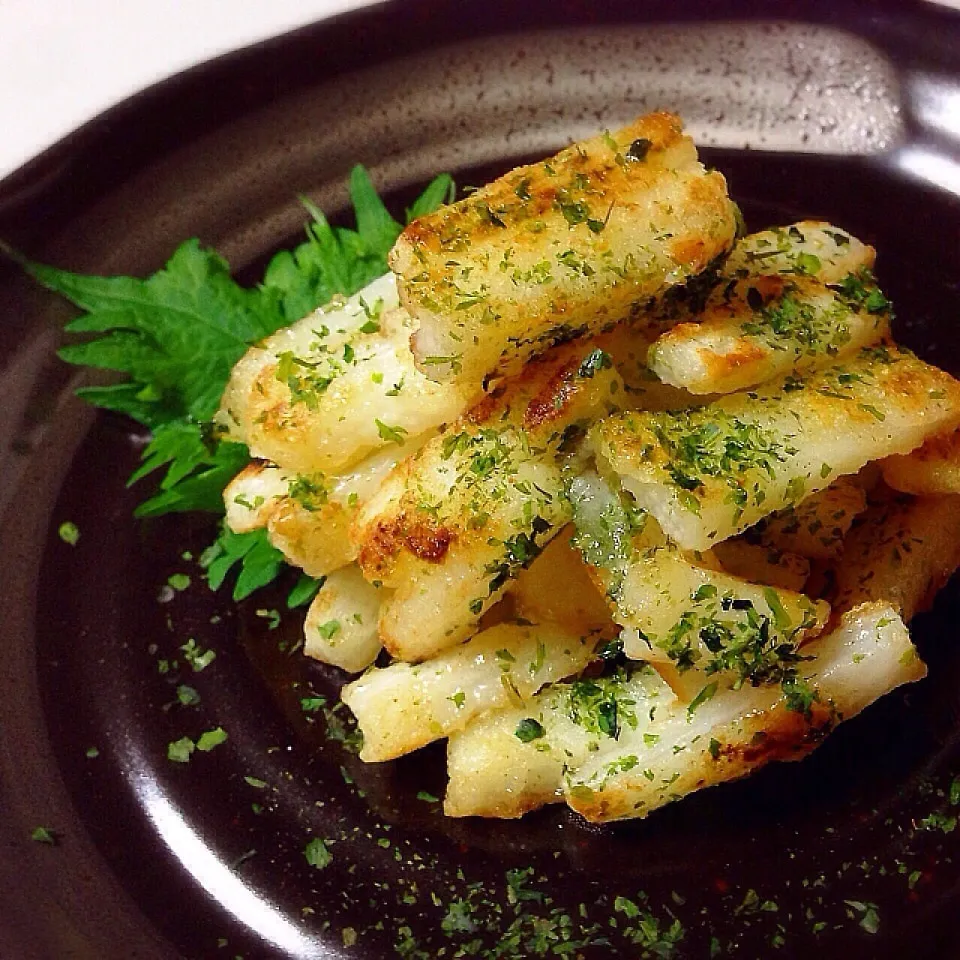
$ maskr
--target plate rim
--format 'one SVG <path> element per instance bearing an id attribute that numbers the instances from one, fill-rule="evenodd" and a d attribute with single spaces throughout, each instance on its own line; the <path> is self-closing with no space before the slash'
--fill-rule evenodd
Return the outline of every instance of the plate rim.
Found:
<path id="1" fill-rule="evenodd" d="M 246 68 L 248 64 L 267 59 L 287 45 L 311 42 L 321 31 L 359 28 L 363 23 L 382 22 L 416 7 L 429 13 L 441 5 L 433 0 L 385 0 L 378 4 L 336 14 L 206 60 L 162 80 L 116 104 L 85 123 L 0 181 L 0 236 L 23 234 L 23 228 L 11 230 L 11 226 L 39 211 L 48 218 L 51 198 L 64 189 L 81 159 L 108 147 L 136 117 L 160 103 L 181 98 L 214 78 L 221 82 Z M 7 818 L 0 826 L 0 837 L 9 855 L 0 866 L 0 900 L 6 901 L 16 889 L 15 913 L 0 908 L 0 943 L 6 938 L 21 940 L 31 921 L 23 915 L 31 898 L 37 910 L 38 885 L 49 872 L 48 861 L 57 863 L 52 869 L 64 872 L 64 854 L 68 854 L 78 873 L 88 874 L 88 898 L 103 897 L 107 886 L 130 934 L 143 938 L 143 944 L 131 941 L 132 956 L 168 958 L 178 953 L 152 926 L 125 893 L 105 860 L 87 839 L 47 743 L 47 753 L 36 757 L 38 766 L 47 765 L 52 804 L 69 839 L 58 849 L 34 843 L 23 831 L 25 813 L 22 800 L 15 806 L 20 816 Z M 77 423 L 93 417 L 77 400 L 67 400 L 42 446 L 47 453 L 62 441 L 55 460 L 61 467 L 70 460 L 68 439 L 73 435 L 79 444 L 86 430 L 77 430 Z M 63 912 L 64 905 L 48 898 L 48 916 L 58 913 L 64 926 L 57 928 L 59 934 L 73 937 L 96 949 L 99 943 L 116 946 L 117 929 L 106 935 L 102 929 L 91 929 L 92 913 L 69 916 Z M 0 690 L 10 691 L 9 679 L 34 673 L 30 650 L 14 643 L 18 660 L 0 671 Z M 36 581 L 27 564 L 36 561 L 45 545 L 32 541 L 23 530 L 26 542 L 14 541 L 12 553 L 23 558 L 22 572 L 27 582 Z M 24 728 L 46 729 L 36 686 L 27 692 Z M 710 8 L 712 16 L 689 19 L 721 20 L 736 8 L 745 12 L 757 7 L 746 0 L 726 0 Z M 790 2 L 779 9 L 777 19 L 790 19 L 828 9 L 827 5 Z M 11 744 L 0 742 L 1 772 L 16 769 L 17 758 L 10 756 Z M 879 0 L 878 9 L 903 11 L 911 7 L 929 11 L 922 3 L 899 4 L 894 0 Z M 247 104 L 234 113 L 219 116 L 223 124 L 251 107 Z M 611 7 L 613 20 L 628 4 L 618 2 Z M 138 169 L 143 158 L 132 156 L 130 170 Z M 0 796 L 7 797 L 9 789 L 0 778 Z M 81 217 L 85 207 L 81 204 L 71 215 Z M 497 2 L 492 9 L 506 9 L 510 4 Z M 654 3 L 650 13 L 670 5 Z M 303 81 L 306 86 L 319 81 L 315 76 Z M 8 513 L 3 519 L 4 530 L 10 529 Z M 402 49 L 396 55 L 405 56 L 411 51 Z M 37 601 L 31 596 L 26 609 Z"/>

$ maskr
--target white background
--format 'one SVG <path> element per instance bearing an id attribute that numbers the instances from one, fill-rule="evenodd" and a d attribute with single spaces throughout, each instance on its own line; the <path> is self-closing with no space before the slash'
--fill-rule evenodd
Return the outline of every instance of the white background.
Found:
<path id="1" fill-rule="evenodd" d="M 0 179 L 104 109 L 160 79 L 203 60 L 345 10 L 378 2 L 374 0 L 0 0 Z"/>

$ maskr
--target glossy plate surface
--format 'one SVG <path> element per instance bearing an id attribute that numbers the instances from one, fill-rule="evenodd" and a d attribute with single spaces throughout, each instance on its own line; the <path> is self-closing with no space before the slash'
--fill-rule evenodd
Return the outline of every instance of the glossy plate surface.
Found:
<path id="1" fill-rule="evenodd" d="M 960 939 L 954 920 L 960 895 L 960 780 L 960 652 L 956 640 L 960 590 L 951 586 L 913 629 L 931 676 L 846 725 L 806 762 L 774 766 L 745 782 L 706 791 L 640 822 L 599 830 L 556 808 L 509 823 L 445 820 L 431 797 L 444 792 L 443 750 L 436 747 L 393 764 L 364 767 L 344 745 L 341 713 L 303 712 L 301 698 L 323 695 L 333 707 L 341 676 L 297 654 L 298 616 L 272 623 L 284 591 L 235 605 L 203 584 L 195 559 L 212 537 L 202 517 L 134 523 L 131 513 L 143 493 L 124 488 L 145 439 L 120 418 L 94 414 L 72 397 L 73 373 L 52 356 L 67 310 L 0 262 L 1 461 L 0 480 L 4 657 L 0 664 L 0 838 L 0 956 L 32 958 L 577 956 L 954 956 Z M 306 192 L 331 213 L 342 208 L 348 168 L 362 161 L 397 212 L 432 174 L 449 169 L 461 184 L 478 183 L 529 157 L 657 106 L 681 111 L 755 228 L 807 216 L 830 218 L 879 248 L 879 278 L 898 307 L 898 335 L 926 358 L 960 374 L 960 123 L 960 23 L 945 10 L 908 4 L 778 4 L 777 20 L 755 21 L 750 3 L 713 3 L 708 17 L 662 4 L 604 3 L 445 4 L 412 0 L 324 23 L 199 68 L 117 108 L 0 185 L 0 235 L 33 258 L 83 272 L 146 274 L 189 235 L 219 249 L 250 283 L 272 250 L 295 239 L 304 217 L 295 197 Z M 167 761 L 167 743 L 219 725 L 230 733 L 226 744 L 183 765 Z M 303 849 L 314 836 L 325 840 L 334 859 L 323 871 L 308 864 Z M 179 648 L 191 638 L 217 658 L 194 673 Z M 196 688 L 201 703 L 186 708 L 175 701 L 178 682 Z M 76 548 L 55 536 L 65 519 L 81 529 Z M 39 824 L 56 831 L 55 847 L 30 841 Z M 192 576 L 187 591 L 163 589 L 173 572 Z"/>

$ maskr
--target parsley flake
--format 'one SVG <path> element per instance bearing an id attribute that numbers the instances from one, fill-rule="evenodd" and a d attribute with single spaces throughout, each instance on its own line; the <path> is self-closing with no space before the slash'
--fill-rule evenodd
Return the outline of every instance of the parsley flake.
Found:
<path id="1" fill-rule="evenodd" d="M 192 739 L 186 736 L 168 744 L 167 756 L 168 760 L 179 763 L 187 763 L 195 750 L 196 746 Z"/>
<path id="2" fill-rule="evenodd" d="M 58 534 L 61 540 L 70 546 L 76 546 L 80 537 L 80 531 L 76 524 L 70 521 L 66 521 L 61 523 L 58 529 Z"/>
<path id="3" fill-rule="evenodd" d="M 215 651 L 211 649 L 204 650 L 200 648 L 195 639 L 191 638 L 184 644 L 180 647 L 185 659 L 191 666 L 194 672 L 201 672 L 215 660 L 217 655 Z"/>
<path id="4" fill-rule="evenodd" d="M 378 419 L 374 419 L 380 438 L 387 442 L 391 442 L 401 446 L 404 443 L 408 432 L 405 428 L 398 426 L 389 426 Z"/>
<path id="5" fill-rule="evenodd" d="M 711 699 L 717 692 L 719 685 L 717 681 L 712 681 L 701 689 L 687 707 L 687 711 L 690 716 L 704 703 Z"/>
<path id="6" fill-rule="evenodd" d="M 58 836 L 55 831 L 50 828 L 43 826 L 38 826 L 31 832 L 31 839 L 36 842 L 43 843 L 49 845 L 56 845 L 58 842 Z"/>
<path id="7" fill-rule="evenodd" d="M 189 575 L 182 573 L 175 573 L 168 578 L 167 583 L 172 589 L 178 592 L 185 591 L 191 585 L 191 579 Z"/>
<path id="8" fill-rule="evenodd" d="M 196 743 L 196 749 L 202 752 L 209 752 L 218 746 L 224 743 L 228 738 L 228 734 L 224 731 L 222 727 L 218 727 L 201 734 Z"/>
<path id="9" fill-rule="evenodd" d="M 307 844 L 304 850 L 304 855 L 309 865 L 320 870 L 324 869 L 333 862 L 333 855 L 324 840 L 317 838 L 313 838 Z"/>
<path id="10" fill-rule="evenodd" d="M 877 905 L 873 903 L 850 900 L 846 900 L 843 902 L 861 915 L 859 922 L 859 926 L 866 932 L 870 934 L 877 934 L 880 924 L 879 911 Z"/>
<path id="11" fill-rule="evenodd" d="M 181 684 L 176 688 L 177 699 L 180 704 L 184 706 L 194 706 L 200 703 L 201 698 L 197 690 L 189 685 Z"/>
<path id="12" fill-rule="evenodd" d="M 330 620 L 320 625 L 316 628 L 317 632 L 322 639 L 326 640 L 330 640 L 340 633 L 341 629 L 341 624 L 339 620 Z"/>
<path id="13" fill-rule="evenodd" d="M 514 735 L 523 743 L 528 743 L 541 738 L 545 735 L 545 729 L 541 723 L 533 718 L 524 718 L 518 724 Z"/>

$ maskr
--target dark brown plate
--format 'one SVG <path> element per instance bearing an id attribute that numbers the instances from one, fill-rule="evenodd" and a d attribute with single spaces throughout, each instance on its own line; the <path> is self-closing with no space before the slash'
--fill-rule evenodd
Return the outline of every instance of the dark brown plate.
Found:
<path id="1" fill-rule="evenodd" d="M 52 354 L 66 310 L 0 262 L 3 409 L 0 413 L 4 651 L 0 666 L 0 956 L 19 958 L 243 957 L 670 956 L 664 937 L 675 918 L 684 929 L 675 956 L 739 956 L 956 956 L 959 942 L 960 830 L 947 831 L 960 810 L 949 790 L 960 767 L 960 592 L 954 583 L 914 628 L 931 677 L 871 708 L 802 764 L 771 767 L 749 781 L 709 790 L 637 823 L 599 830 L 558 809 L 512 823 L 447 821 L 420 792 L 443 794 L 443 750 L 366 768 L 334 738 L 322 713 L 305 716 L 299 698 L 314 692 L 334 700 L 341 676 L 290 652 L 300 626 L 291 615 L 274 631 L 258 612 L 281 606 L 282 592 L 237 606 L 207 590 L 193 559 L 211 538 L 207 520 L 133 522 L 130 512 L 141 495 L 123 487 L 143 441 L 123 419 L 95 415 L 72 397 L 71 373 Z M 34 258 L 80 271 L 146 274 L 189 235 L 217 248 L 251 281 L 269 252 L 293 239 L 304 217 L 295 197 L 306 192 L 329 210 L 341 209 L 348 167 L 363 161 L 398 209 L 432 174 L 447 169 L 469 184 L 577 135 L 656 106 L 683 112 L 756 227 L 804 216 L 832 218 L 879 247 L 881 279 L 899 307 L 899 334 L 926 357 L 960 373 L 960 152 L 957 120 L 959 27 L 956 16 L 932 6 L 892 3 L 776 4 L 776 21 L 729 23 L 756 15 L 755 4 L 580 3 L 567 0 L 454 4 L 409 0 L 326 22 L 193 70 L 112 110 L 0 185 L 0 235 Z M 168 742 L 221 724 L 229 742 L 183 766 L 166 760 Z M 191 636 L 218 656 L 203 673 L 161 668 Z M 334 862 L 322 872 L 306 863 L 303 847 L 314 836 L 329 840 Z M 169 600 L 161 589 L 172 572 L 190 573 L 193 586 Z M 200 691 L 200 706 L 171 705 L 180 679 Z M 79 524 L 81 541 L 72 549 L 55 536 L 64 519 Z M 29 839 L 39 824 L 56 831 L 55 847 Z"/>

